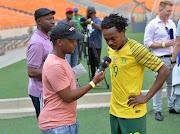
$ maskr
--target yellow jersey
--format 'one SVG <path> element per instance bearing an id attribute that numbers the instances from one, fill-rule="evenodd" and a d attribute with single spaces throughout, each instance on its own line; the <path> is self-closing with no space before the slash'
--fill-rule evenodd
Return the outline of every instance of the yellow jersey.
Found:
<path id="1" fill-rule="evenodd" d="M 145 68 L 146 67 L 155 72 L 157 72 L 164 63 L 158 58 L 151 53 L 145 46 L 131 39 L 128 39 L 128 41 L 120 50 L 116 51 L 108 47 L 108 52 L 110 59 L 111 57 L 110 69 L 112 88 L 111 101 L 110 110 L 110 114 L 111 114 L 117 117 L 124 118 L 139 118 L 143 116 L 147 113 L 146 104 L 143 104 L 137 105 L 134 109 L 132 104 L 130 107 L 126 103 L 130 100 L 127 98 L 131 95 L 140 95 L 143 81 L 144 70 Z"/>

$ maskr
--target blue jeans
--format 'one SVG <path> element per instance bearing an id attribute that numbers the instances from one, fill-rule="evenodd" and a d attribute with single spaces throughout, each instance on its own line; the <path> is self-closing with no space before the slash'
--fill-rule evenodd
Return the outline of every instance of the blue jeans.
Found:
<path id="1" fill-rule="evenodd" d="M 76 66 L 77 59 L 78 51 L 78 45 L 76 45 L 75 49 L 73 54 L 66 54 L 66 56 L 65 56 L 67 60 L 72 68 Z"/>
<path id="2" fill-rule="evenodd" d="M 79 124 L 77 121 L 75 124 L 67 126 L 63 126 L 55 128 L 49 129 L 46 131 L 39 130 L 41 131 L 41 134 L 78 134 L 79 130 Z"/>

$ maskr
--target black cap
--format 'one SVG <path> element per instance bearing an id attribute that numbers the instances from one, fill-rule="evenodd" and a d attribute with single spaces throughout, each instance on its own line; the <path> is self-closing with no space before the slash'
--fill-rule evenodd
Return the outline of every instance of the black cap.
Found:
<path id="1" fill-rule="evenodd" d="M 36 20 L 41 17 L 50 13 L 52 13 L 54 16 L 55 12 L 55 11 L 50 10 L 46 8 L 40 8 L 36 10 L 34 14 L 35 18 L 35 20 Z"/>
<path id="2" fill-rule="evenodd" d="M 51 40 L 55 40 L 59 39 L 66 38 L 74 40 L 77 40 L 83 38 L 84 35 L 82 33 L 76 32 L 75 28 L 68 24 L 64 23 L 59 23 L 53 27 L 51 31 L 50 38 Z"/>

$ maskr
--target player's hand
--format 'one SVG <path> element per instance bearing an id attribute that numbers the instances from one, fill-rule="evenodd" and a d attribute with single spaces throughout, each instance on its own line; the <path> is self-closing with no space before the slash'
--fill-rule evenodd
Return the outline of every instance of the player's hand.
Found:
<path id="1" fill-rule="evenodd" d="M 105 75 L 105 71 L 106 70 L 102 71 L 93 77 L 92 81 L 93 81 L 95 85 L 104 79 Z"/>
<path id="2" fill-rule="evenodd" d="M 148 98 L 141 93 L 140 95 L 130 95 L 128 98 L 129 100 L 127 104 L 128 105 L 130 106 L 134 104 L 133 108 L 137 105 L 147 103 L 148 102 Z"/>
<path id="3" fill-rule="evenodd" d="M 170 40 L 166 42 L 165 43 L 165 47 L 173 46 L 174 44 L 174 39 Z"/>

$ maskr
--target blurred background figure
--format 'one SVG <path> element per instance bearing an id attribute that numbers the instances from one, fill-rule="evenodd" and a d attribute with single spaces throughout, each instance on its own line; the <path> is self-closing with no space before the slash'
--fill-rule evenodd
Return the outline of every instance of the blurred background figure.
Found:
<path id="1" fill-rule="evenodd" d="M 64 23 L 69 24 L 73 27 L 74 27 L 76 31 L 78 31 L 78 27 L 77 23 L 73 20 L 72 21 L 73 13 L 73 9 L 71 7 L 67 7 L 69 8 L 66 8 L 65 15 L 66 13 L 66 18 L 64 19 L 59 20 L 58 23 Z M 78 50 L 78 46 L 76 45 L 74 52 L 75 53 L 70 54 L 66 54 L 66 59 L 67 59 L 69 63 L 72 68 L 75 66 L 76 66 L 77 60 Z"/>
<path id="2" fill-rule="evenodd" d="M 91 34 L 88 40 L 89 40 L 88 48 L 89 60 L 91 68 L 91 80 L 94 77 L 96 70 L 99 66 L 101 53 L 102 45 L 102 33 L 101 28 L 100 24 L 101 26 L 101 21 L 99 17 L 96 17 L 96 11 L 94 7 L 88 7 L 86 11 L 87 20 L 84 22 L 88 25 L 89 23 L 91 28 L 92 25 L 92 29 L 93 29 Z M 100 84 L 96 86 L 101 86 Z"/>
<path id="3" fill-rule="evenodd" d="M 85 54 L 86 50 L 85 52 L 86 46 L 84 46 L 84 43 L 83 38 L 78 40 L 77 39 L 78 51 L 78 61 L 79 59 L 78 63 L 79 63 L 82 57 L 82 51 L 84 54 L 84 60 L 86 61 L 87 60 L 86 57 L 86 52 Z M 78 27 L 78 31 L 82 33 L 83 27 L 81 25 L 80 19 L 83 17 L 85 17 L 77 12 L 79 11 L 78 7 L 74 7 L 73 11 L 74 9 L 74 14 L 72 18 L 72 20 L 73 20 L 77 23 Z"/>
<path id="4" fill-rule="evenodd" d="M 171 29 L 172 28 L 175 32 L 176 28 L 175 23 L 171 20 L 168 18 L 170 17 L 173 10 L 173 3 L 167 0 L 163 0 L 165 1 L 161 1 L 159 5 L 159 12 L 157 16 L 151 21 L 148 24 L 145 29 L 144 38 L 144 45 L 148 48 L 150 48 L 152 53 L 163 61 L 170 71 L 170 75 L 168 77 L 166 81 L 166 90 L 168 101 L 169 114 L 174 112 L 173 106 L 173 102 L 170 97 L 171 96 L 172 84 L 172 70 L 173 68 L 171 64 L 171 60 L 173 49 L 174 39 L 171 39 L 170 41 L 170 34 L 169 29 Z M 163 121 L 163 117 L 161 113 L 162 107 L 162 99 L 161 101 L 162 95 L 162 86 L 161 88 L 153 97 L 153 107 L 155 114 L 155 119 L 159 121 Z M 158 74 L 156 71 L 154 74 L 156 79 Z"/>

